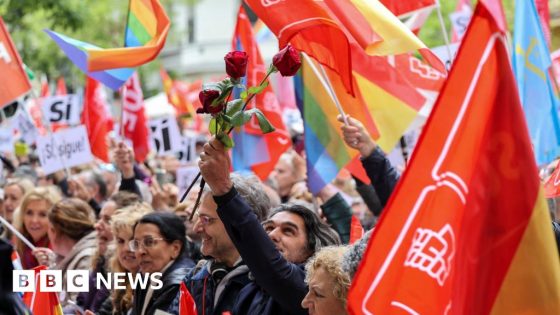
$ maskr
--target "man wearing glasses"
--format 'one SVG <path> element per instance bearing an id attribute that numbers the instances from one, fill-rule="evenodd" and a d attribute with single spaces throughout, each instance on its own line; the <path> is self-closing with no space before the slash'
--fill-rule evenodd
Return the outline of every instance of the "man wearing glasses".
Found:
<path id="1" fill-rule="evenodd" d="M 248 274 L 249 270 L 242 260 L 240 255 L 230 238 L 224 226 L 217 213 L 217 206 L 211 192 L 208 190 L 203 193 L 201 205 L 195 214 L 194 231 L 201 237 L 201 245 L 200 250 L 203 256 L 208 257 L 207 261 L 202 259 L 186 276 L 184 281 L 196 304 L 199 314 L 220 314 L 231 311 L 240 291 L 250 282 Z M 242 195 L 251 207 L 253 212 L 260 221 L 267 217 L 268 210 L 271 206 L 270 201 L 258 179 L 242 177 L 233 175 L 231 179 L 240 195 Z M 179 297 L 178 294 L 167 312 L 179 314 Z"/>

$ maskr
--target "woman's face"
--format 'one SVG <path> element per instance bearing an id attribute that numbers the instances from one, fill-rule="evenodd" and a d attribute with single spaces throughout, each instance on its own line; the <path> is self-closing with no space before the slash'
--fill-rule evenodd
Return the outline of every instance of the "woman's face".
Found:
<path id="1" fill-rule="evenodd" d="M 142 223 L 137 225 L 134 231 L 134 240 L 138 241 L 139 245 L 137 251 L 135 252 L 137 260 L 139 260 L 140 272 L 145 273 L 161 272 L 168 263 L 178 257 L 181 249 L 181 243 L 177 240 L 170 243 L 163 237 L 158 226 L 150 223 Z"/>
<path id="2" fill-rule="evenodd" d="M 335 285 L 334 280 L 323 267 L 319 267 L 314 272 L 309 282 L 309 290 L 302 302 L 302 307 L 308 309 L 308 313 L 316 315 L 341 314 L 347 314 L 347 313 L 343 304 L 340 300 L 335 297 L 334 290 Z"/>
<path id="3" fill-rule="evenodd" d="M 133 239 L 133 233 L 132 228 L 121 228 L 115 236 L 116 246 L 116 253 L 118 260 L 121 265 L 126 271 L 134 273 L 138 271 L 139 266 L 139 262 L 136 257 L 135 253 L 129 249 L 128 242 Z"/>
<path id="4" fill-rule="evenodd" d="M 28 202 L 26 209 L 21 209 L 23 212 L 23 224 L 25 228 L 35 243 L 47 235 L 48 227 L 48 219 L 47 215 L 49 208 L 49 203 L 45 200 L 36 200 Z"/>
<path id="5" fill-rule="evenodd" d="M 5 186 L 4 191 L 5 196 L 4 205 L 4 214 L 7 221 L 11 223 L 13 218 L 13 214 L 15 210 L 20 204 L 24 193 L 21 188 L 17 185 L 8 185 L 10 186 Z"/>
<path id="6" fill-rule="evenodd" d="M 294 173 L 293 168 L 285 159 L 280 159 L 276 165 L 272 173 L 271 172 L 271 177 L 276 181 L 277 187 L 278 192 L 281 197 L 288 196 L 292 187 L 297 181 L 296 177 Z"/>

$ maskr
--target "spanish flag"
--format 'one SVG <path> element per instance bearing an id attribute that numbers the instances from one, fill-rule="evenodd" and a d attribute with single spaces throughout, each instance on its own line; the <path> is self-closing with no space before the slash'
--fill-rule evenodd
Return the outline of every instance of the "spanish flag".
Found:
<path id="1" fill-rule="evenodd" d="M 560 262 L 542 189 L 508 55 L 504 21 L 495 19 L 502 16 L 500 2 L 487 0 L 479 2 L 453 68 L 428 121 L 410 164 L 400 181 L 373 235 L 349 292 L 348 305 L 351 314 L 557 314 L 560 309 Z"/>

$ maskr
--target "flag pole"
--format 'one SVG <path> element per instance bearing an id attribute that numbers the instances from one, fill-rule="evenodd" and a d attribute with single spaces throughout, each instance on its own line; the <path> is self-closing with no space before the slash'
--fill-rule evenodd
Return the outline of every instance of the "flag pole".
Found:
<path id="1" fill-rule="evenodd" d="M 123 139 L 124 141 L 124 124 L 123 120 L 124 114 L 124 106 L 126 98 L 127 91 L 126 84 L 122 86 L 122 98 L 121 102 L 120 121 L 119 135 L 122 141 Z"/>
<path id="2" fill-rule="evenodd" d="M 314 63 L 308 55 L 304 53 L 302 54 L 311 68 L 327 91 L 333 100 L 337 109 L 342 117 L 345 125 L 349 125 L 347 117 L 339 101 L 327 75 L 322 65 L 319 64 L 320 73 Z"/>
<path id="3" fill-rule="evenodd" d="M 436 8 L 440 25 L 446 48 L 447 48 L 448 57 L 450 62 L 450 66 L 453 62 L 453 57 L 450 46 L 449 36 L 445 26 L 441 10 L 440 0 L 436 0 Z"/>
<path id="4" fill-rule="evenodd" d="M 5 226 L 13 233 L 32 250 L 34 250 L 37 248 L 24 236 L 11 224 L 5 219 L 1 216 L 0 217 L 0 223 L 1 223 Z"/>

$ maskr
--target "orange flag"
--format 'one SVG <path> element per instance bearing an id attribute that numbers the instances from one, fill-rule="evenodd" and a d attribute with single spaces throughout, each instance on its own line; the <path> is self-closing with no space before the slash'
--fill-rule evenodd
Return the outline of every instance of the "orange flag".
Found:
<path id="1" fill-rule="evenodd" d="M 35 288 L 37 288 L 34 292 L 28 292 L 24 293 L 23 298 L 23 302 L 27 305 L 34 315 L 61 315 L 63 314 L 61 305 L 55 292 L 41 292 L 38 288 L 40 288 L 39 273 L 41 270 L 45 270 L 49 269 L 45 266 L 39 266 L 32 269 L 35 271 Z"/>
<path id="2" fill-rule="evenodd" d="M 179 299 L 179 315 L 198 315 L 197 311 L 196 304 L 194 300 L 186 287 L 185 283 L 181 282 L 180 286 Z"/>
<path id="3" fill-rule="evenodd" d="M 282 1 L 260 0 L 247 0 L 245 1 L 256 14 L 270 29 L 278 37 L 280 48 L 290 43 L 298 50 L 304 52 L 325 66 L 336 72 L 341 78 L 347 91 L 353 94 L 352 71 L 349 41 L 344 32 L 334 19 L 324 9 L 319 1 L 286 0 Z"/>
<path id="4" fill-rule="evenodd" d="M 441 93 L 422 135 L 411 162 L 400 181 L 376 228 L 348 296 L 350 314 L 556 314 L 560 308 L 560 264 L 546 203 L 541 189 L 527 129 L 508 56 L 506 36 L 494 19 L 499 5 L 493 4 L 490 13 L 483 0 L 478 5 L 448 80 Z"/>
<path id="5" fill-rule="evenodd" d="M 109 161 L 107 139 L 107 135 L 110 130 L 109 130 L 107 121 L 110 119 L 110 115 L 106 112 L 105 101 L 101 84 L 97 81 L 88 77 L 87 78 L 84 102 L 84 106 L 81 118 L 81 122 L 86 126 L 92 154 L 96 157 L 108 163 Z"/>
<path id="6" fill-rule="evenodd" d="M 21 60 L 8 32 L 4 25 L 2 18 L 0 16 L 0 98 L 0 108 L 10 103 L 17 98 L 28 92 L 31 88 L 28 78 L 23 68 Z"/>

